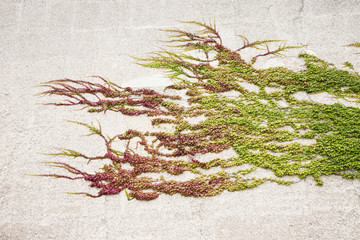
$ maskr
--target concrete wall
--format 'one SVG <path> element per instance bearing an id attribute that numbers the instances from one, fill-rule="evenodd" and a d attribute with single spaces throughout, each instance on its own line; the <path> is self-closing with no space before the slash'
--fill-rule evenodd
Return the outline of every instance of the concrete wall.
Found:
<path id="1" fill-rule="evenodd" d="M 159 71 L 146 69 L 136 65 L 130 56 L 142 57 L 162 46 L 158 41 L 166 38 L 166 34 L 156 29 L 163 28 L 181 27 L 178 20 L 216 20 L 218 28 L 228 46 L 236 47 L 242 44 L 236 34 L 246 35 L 250 40 L 263 39 L 285 39 L 290 44 L 307 44 L 306 50 L 337 64 L 347 61 L 353 62 L 355 69 L 360 70 L 360 56 L 354 54 L 354 49 L 343 47 L 348 43 L 360 41 L 360 1 L 356 0 L 191 0 L 109 0 L 105 1 L 75 0 L 0 0 L 0 123 L 1 127 L 0 146 L 0 239 L 247 239 L 360 239 L 360 181 L 349 181 L 334 177 L 326 177 L 324 187 L 316 187 L 311 178 L 288 187 L 267 183 L 255 189 L 231 193 L 225 193 L 212 198 L 200 199 L 161 195 L 159 199 L 149 202 L 127 201 L 124 194 L 96 199 L 66 194 L 65 192 L 89 190 L 84 182 L 73 182 L 66 180 L 34 177 L 25 175 L 31 173 L 60 172 L 45 166 L 42 162 L 55 159 L 39 153 L 53 151 L 60 146 L 88 151 L 102 150 L 96 138 L 81 137 L 86 131 L 65 121 L 67 119 L 90 122 L 98 119 L 107 123 L 107 131 L 123 130 L 127 127 L 142 126 L 142 122 L 125 121 L 117 115 L 89 114 L 69 108 L 56 108 L 37 104 L 50 99 L 35 96 L 41 89 L 34 87 L 41 82 L 65 77 L 78 79 L 91 75 L 100 75 L 118 83 L 134 84 L 149 86 L 148 76 L 152 79 L 159 77 Z M 263 66 L 296 64 L 295 57 L 300 51 L 289 51 L 289 57 L 264 60 Z M 165 81 L 154 85 L 162 85 Z"/>

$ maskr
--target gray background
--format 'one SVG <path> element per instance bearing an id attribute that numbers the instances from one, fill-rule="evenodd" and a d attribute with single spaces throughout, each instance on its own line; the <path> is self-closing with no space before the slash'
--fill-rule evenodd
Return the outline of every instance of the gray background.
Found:
<path id="1" fill-rule="evenodd" d="M 157 200 L 149 202 L 127 201 L 124 194 L 94 199 L 64 193 L 64 192 L 89 190 L 85 182 L 35 177 L 26 175 L 32 173 L 62 172 L 47 166 L 41 162 L 55 160 L 68 160 L 39 154 L 54 151 L 61 146 L 89 152 L 102 151 L 103 147 L 98 138 L 84 138 L 85 130 L 64 120 L 68 119 L 89 122 L 97 119 L 104 123 L 104 128 L 110 133 L 122 131 L 129 127 L 148 129 L 149 125 L 145 120 L 128 119 L 111 113 L 90 115 L 70 108 L 58 108 L 37 104 L 50 99 L 35 96 L 41 89 L 35 87 L 41 82 L 67 77 L 81 80 L 90 75 L 100 75 L 120 84 L 143 86 L 159 86 L 167 84 L 158 70 L 145 69 L 135 64 L 131 56 L 142 57 L 164 45 L 158 41 L 166 39 L 166 34 L 156 29 L 163 28 L 181 27 L 179 20 L 215 20 L 226 45 L 234 48 L 240 46 L 241 42 L 235 35 L 242 34 L 251 40 L 272 39 L 283 39 L 294 45 L 306 44 L 307 48 L 288 52 L 287 57 L 264 59 L 258 66 L 284 65 L 298 67 L 299 61 L 294 57 L 301 51 L 308 51 L 338 65 L 348 60 L 354 64 L 356 70 L 360 69 L 360 56 L 355 54 L 355 50 L 343 45 L 360 40 L 360 0 L 338 0 L 274 0 L 222 0 L 157 0 L 98 1 L 82 0 L 0 0 L 0 69 L 1 73 L 0 98 L 0 122 L 1 126 L 0 145 L 0 239 L 248 239 L 360 239 L 360 181 L 351 181 L 332 176 L 326 177 L 324 186 L 316 187 L 311 177 L 289 187 L 266 183 L 255 189 L 231 193 L 225 192 L 219 196 L 200 199 L 161 195 Z M 85 168 L 90 168 L 79 159 L 71 161 Z"/>

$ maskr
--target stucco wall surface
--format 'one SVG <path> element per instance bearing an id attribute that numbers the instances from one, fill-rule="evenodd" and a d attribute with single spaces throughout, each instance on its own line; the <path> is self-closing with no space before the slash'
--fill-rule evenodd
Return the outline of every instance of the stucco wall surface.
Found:
<path id="1" fill-rule="evenodd" d="M 198 199 L 163 195 L 151 202 L 127 201 L 125 194 L 94 199 L 65 193 L 89 190 L 87 184 L 81 181 L 35 177 L 26 174 L 61 172 L 60 170 L 47 167 L 43 162 L 54 160 L 52 156 L 41 155 L 63 147 L 93 152 L 104 150 L 96 138 L 84 138 L 85 130 L 65 120 L 74 120 L 88 122 L 100 120 L 109 133 L 123 131 L 128 127 L 146 129 L 149 125 L 146 119 L 128 119 L 113 113 L 91 115 L 76 108 L 59 108 L 39 104 L 52 99 L 36 96 L 41 90 L 35 86 L 44 81 L 62 78 L 82 79 L 92 75 L 100 75 L 120 84 L 160 88 L 169 83 L 158 70 L 145 69 L 135 63 L 131 56 L 143 57 L 162 46 L 159 40 L 166 40 L 166 33 L 157 30 L 161 28 L 183 27 L 179 20 L 215 20 L 226 45 L 234 48 L 241 45 L 241 39 L 235 36 L 241 34 L 252 40 L 271 39 L 285 39 L 291 45 L 307 45 L 304 49 L 290 51 L 285 57 L 264 59 L 257 67 L 284 65 L 299 68 L 299 61 L 295 56 L 301 51 L 308 51 L 339 66 L 346 61 L 352 62 L 356 70 L 360 71 L 360 56 L 355 54 L 355 50 L 344 45 L 360 40 L 360 1 L 356 0 L 200 0 L 109 0 L 105 1 L 77 0 L 0 0 L 0 127 L 0 239 L 228 239 L 265 240 L 276 239 L 360 239 L 360 182 L 328 176 L 323 187 L 317 187 L 311 177 L 289 187 L 268 182 L 255 189 L 230 193 L 226 192 L 216 197 Z M 330 99 L 319 96 L 313 100 L 325 102 Z M 80 158 L 72 161 L 82 164 Z"/>

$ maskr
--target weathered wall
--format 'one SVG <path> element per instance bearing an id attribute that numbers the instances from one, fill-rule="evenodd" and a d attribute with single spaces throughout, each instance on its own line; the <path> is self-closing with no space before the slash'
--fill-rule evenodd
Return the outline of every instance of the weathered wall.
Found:
<path id="1" fill-rule="evenodd" d="M 354 49 L 343 47 L 348 43 L 360 41 L 360 0 L 277 0 L 192 0 L 151 0 L 98 1 L 82 0 L 0 0 L 0 67 L 1 71 L 0 104 L 0 122 L 1 126 L 0 145 L 0 239 L 242 239 L 360 239 L 360 181 L 348 181 L 335 177 L 327 177 L 324 187 L 316 187 L 310 178 L 288 187 L 267 183 L 255 189 L 232 193 L 224 193 L 213 198 L 199 199 L 160 195 L 159 199 L 149 202 L 127 201 L 124 194 L 96 199 L 66 194 L 64 192 L 87 190 L 87 186 L 82 182 L 34 177 L 25 174 L 57 171 L 45 166 L 42 162 L 54 159 L 39 153 L 52 151 L 60 147 L 90 150 L 97 149 L 97 140 L 80 137 L 86 131 L 65 121 L 69 119 L 90 122 L 99 119 L 107 122 L 108 131 L 122 130 L 129 126 L 143 126 L 142 122 L 127 121 L 127 127 L 121 117 L 112 115 L 91 115 L 68 108 L 57 108 L 36 104 L 49 99 L 35 96 L 41 89 L 34 87 L 41 82 L 65 77 L 72 78 L 83 78 L 90 75 L 101 75 L 115 82 L 147 86 L 151 85 L 148 78 L 153 79 L 159 76 L 159 71 L 145 69 L 135 64 L 131 56 L 143 56 L 163 45 L 157 41 L 165 38 L 166 34 L 156 30 L 162 28 L 180 27 L 178 20 L 216 20 L 218 28 L 229 46 L 237 47 L 241 44 L 237 34 L 245 35 L 250 39 L 285 39 L 290 44 L 307 44 L 306 50 L 337 64 L 349 60 L 359 71 L 360 59 Z M 296 64 L 294 57 L 299 52 L 291 51 L 288 58 L 268 59 L 262 64 L 269 66 L 280 64 Z M 159 80 L 155 85 L 164 84 Z"/>

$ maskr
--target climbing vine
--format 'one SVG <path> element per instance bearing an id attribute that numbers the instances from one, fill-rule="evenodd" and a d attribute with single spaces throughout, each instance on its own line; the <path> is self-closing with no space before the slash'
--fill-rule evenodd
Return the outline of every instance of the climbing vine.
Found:
<path id="1" fill-rule="evenodd" d="M 295 180 L 286 177 L 301 179 L 312 176 L 318 186 L 323 184 L 322 175 L 338 175 L 348 179 L 360 179 L 360 108 L 339 104 L 323 104 L 297 99 L 293 95 L 298 92 L 315 93 L 326 92 L 346 101 L 360 102 L 360 77 L 358 73 L 342 70 L 315 56 L 303 53 L 298 56 L 304 60 L 305 68 L 301 71 L 294 71 L 284 67 L 257 69 L 253 65 L 259 58 L 269 55 L 280 55 L 286 50 L 302 46 L 289 46 L 277 40 L 250 41 L 241 35 L 242 46 L 235 50 L 225 47 L 215 25 L 196 22 L 185 22 L 199 29 L 191 31 L 177 29 L 167 30 L 171 35 L 169 42 L 173 48 L 155 53 L 145 59 L 137 59 L 142 66 L 166 70 L 174 83 L 161 92 L 150 89 L 123 87 L 101 77 L 96 77 L 101 83 L 94 81 L 63 79 L 51 81 L 42 84 L 46 89 L 42 94 L 62 96 L 65 100 L 48 104 L 59 106 L 82 106 L 90 113 L 111 111 L 134 117 L 146 115 L 154 126 L 173 125 L 173 131 L 140 131 L 131 129 L 110 137 L 104 135 L 100 124 L 73 122 L 89 129 L 91 135 L 97 135 L 104 143 L 106 150 L 102 156 L 90 156 L 67 148 L 51 154 L 84 159 L 90 164 L 93 160 L 104 161 L 104 167 L 91 174 L 64 162 L 49 162 L 53 166 L 68 170 L 69 175 L 51 174 L 40 174 L 40 176 L 85 180 L 94 188 L 98 189 L 98 193 L 94 195 L 87 192 L 77 192 L 92 197 L 97 197 L 125 192 L 128 199 L 151 200 L 162 194 L 178 194 L 195 197 L 213 196 L 225 191 L 236 191 L 255 187 L 268 181 L 289 185 Z M 242 56 L 244 49 L 253 49 L 260 52 L 247 61 Z M 185 180 L 175 180 L 168 176 L 179 175 L 190 172 L 193 178 Z M 199 161 L 201 155 L 217 152 L 219 157 L 208 160 Z M 273 175 L 267 177 L 255 176 L 259 169 L 269 170 Z M 226 158 L 221 153 L 229 149 L 236 152 L 236 156 Z M 132 147 L 131 142 L 143 147 L 145 154 Z M 243 83 L 257 87 L 257 91 L 250 91 Z M 123 142 L 122 148 L 115 147 L 115 143 Z M 359 47 L 359 43 L 352 43 L 352 47 Z M 353 67 L 347 61 L 344 66 Z"/>

